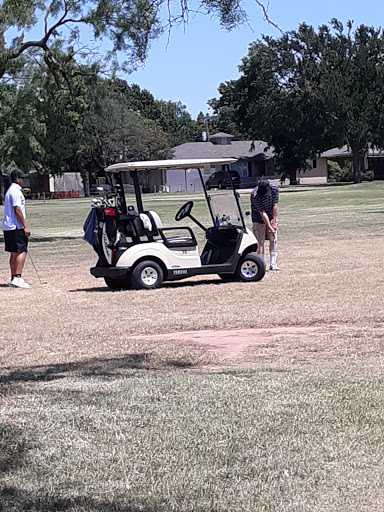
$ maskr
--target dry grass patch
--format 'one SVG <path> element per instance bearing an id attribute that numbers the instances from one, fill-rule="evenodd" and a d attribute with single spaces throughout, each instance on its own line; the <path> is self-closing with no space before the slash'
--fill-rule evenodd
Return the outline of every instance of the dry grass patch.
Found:
<path id="1" fill-rule="evenodd" d="M 384 250 L 384 227 L 381 202 L 384 184 L 282 191 L 281 202 L 279 255 L 281 274 L 268 273 L 260 284 L 223 283 L 215 276 L 167 284 L 161 290 L 114 292 L 88 274 L 95 261 L 94 251 L 81 241 L 81 228 L 89 206 L 85 201 L 28 204 L 33 235 L 31 254 L 47 286 L 40 285 L 28 260 L 24 276 L 34 285 L 29 291 L 8 289 L 8 257 L 0 258 L 2 318 L 3 325 L 0 355 L 0 512 L 172 511 L 317 512 L 382 512 L 384 505 L 383 426 L 383 329 L 384 289 L 380 272 Z M 169 204 L 157 200 L 165 224 Z M 196 213 L 203 222 L 201 204 L 196 199 Z M 172 217 L 180 204 L 173 200 Z M 158 210 L 154 202 L 148 209 Z"/>
<path id="2" fill-rule="evenodd" d="M 312 369 L 243 371 L 213 374 L 132 375 L 128 378 L 109 380 L 102 376 L 85 379 L 68 379 L 20 385 L 1 402 L 6 411 L 0 432 L 2 474 L 0 479 L 2 503 L 6 511 L 77 511 L 225 511 L 230 510 L 295 511 L 322 512 L 326 510 L 379 512 L 383 506 L 383 408 L 384 384 L 381 372 L 376 369 Z"/>

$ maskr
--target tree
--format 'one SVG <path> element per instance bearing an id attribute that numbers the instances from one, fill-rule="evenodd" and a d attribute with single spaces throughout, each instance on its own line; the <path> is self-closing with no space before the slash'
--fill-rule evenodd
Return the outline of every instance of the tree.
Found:
<path id="1" fill-rule="evenodd" d="M 195 141 L 200 134 L 200 129 L 198 123 L 192 119 L 185 106 L 180 102 L 164 101 L 160 100 L 156 102 L 159 113 L 159 116 L 155 119 L 167 136 L 167 140 L 170 146 L 174 147 L 187 142 Z"/>
<path id="2" fill-rule="evenodd" d="M 14 82 L 9 83 L 0 83 L 0 204 L 2 204 L 4 193 L 3 178 L 3 174 L 8 174 L 16 166 L 21 168 L 27 172 L 36 168 L 37 161 L 43 156 L 44 149 L 40 141 L 45 137 L 45 125 L 41 121 L 37 108 L 39 103 L 36 100 L 36 85 L 28 82 L 26 86 L 21 86 Z"/>
<path id="3" fill-rule="evenodd" d="M 352 35 L 352 23 L 348 24 L 347 34 L 339 21 L 333 20 L 330 26 L 321 26 L 317 32 L 307 24 L 301 24 L 298 30 L 287 33 L 277 39 L 266 37 L 250 46 L 248 57 L 244 58 L 240 67 L 241 77 L 237 80 L 220 85 L 221 98 L 213 104 L 218 115 L 225 107 L 233 117 L 241 132 L 246 133 L 251 137 L 264 139 L 273 146 L 283 173 L 288 174 L 293 182 L 296 178 L 296 170 L 305 169 L 307 160 L 317 153 L 336 145 L 348 144 L 352 149 L 354 165 L 354 181 L 360 182 L 359 161 L 370 143 L 382 146 L 384 142 L 384 92 L 382 87 L 384 68 L 384 40 L 382 31 L 361 25 Z"/>
<path id="4" fill-rule="evenodd" d="M 239 79 L 230 81 L 220 85 L 221 97 L 217 100 L 211 100 L 211 104 L 215 109 L 216 114 L 221 117 L 224 110 L 225 118 L 233 121 L 242 135 L 253 140 L 263 140 L 274 149 L 276 166 L 281 174 L 290 178 L 290 183 L 297 183 L 297 170 L 305 170 L 308 165 L 308 159 L 323 147 L 326 148 L 325 128 L 326 124 L 320 105 L 312 101 L 295 76 L 295 60 L 289 51 L 285 50 L 285 38 L 276 41 L 270 40 L 258 41 L 250 46 L 249 53 L 239 68 L 241 75 Z"/>
<path id="5" fill-rule="evenodd" d="M 320 78 L 318 90 L 318 95 L 323 98 L 330 125 L 334 133 L 340 134 L 339 138 L 351 148 L 353 157 L 354 182 L 359 183 L 361 179 L 360 172 L 360 161 L 368 149 L 369 144 L 384 147 L 384 91 L 382 86 L 384 77 L 384 35 L 382 30 L 361 25 L 352 34 L 352 23 L 348 21 L 346 33 L 342 24 L 334 18 L 330 27 L 322 26 L 316 36 L 316 53 L 312 56 L 308 56 L 308 50 L 303 61 L 318 58 Z M 307 41 L 308 37 L 313 38 L 313 30 L 309 27 L 303 25 L 294 37 L 299 41 Z"/>
<path id="6" fill-rule="evenodd" d="M 126 59 L 122 64 L 123 69 L 132 69 L 137 63 L 145 60 L 152 41 L 165 31 L 171 29 L 174 24 L 187 23 L 190 6 L 188 1 L 181 2 L 178 12 L 168 0 L 160 0 L 156 2 L 149 0 L 97 0 L 90 2 L 83 0 L 41 0 L 37 2 L 30 0 L 3 0 L 0 9 L 0 79 L 6 74 L 14 61 L 29 52 L 37 52 L 42 55 L 48 67 L 55 77 L 57 84 L 71 76 L 67 65 L 78 55 L 82 58 L 95 52 L 95 48 L 90 48 L 82 44 L 81 28 L 85 27 L 95 40 L 110 40 L 111 49 L 106 56 L 114 68 L 118 67 L 117 53 L 121 52 Z M 228 30 L 248 20 L 241 1 L 211 0 L 200 0 L 197 5 L 197 12 L 217 16 L 222 26 Z M 44 30 L 40 38 L 25 40 L 25 33 L 38 26 L 39 20 L 44 20 Z M 7 32 L 10 28 L 17 31 L 17 36 L 8 44 Z M 54 48 L 58 43 L 61 49 L 61 54 L 57 55 Z M 257 1 L 269 21 L 266 11 L 261 1 Z"/>
<path id="7" fill-rule="evenodd" d="M 185 106 L 180 102 L 157 100 L 154 97 L 148 90 L 142 89 L 136 84 L 128 85 L 126 81 L 121 79 L 107 80 L 110 88 L 119 96 L 122 97 L 132 112 L 136 112 L 142 118 L 152 120 L 161 128 L 165 135 L 168 143 L 172 147 L 187 142 L 194 141 L 198 137 L 200 130 L 198 123 L 192 119 Z"/>
<path id="8" fill-rule="evenodd" d="M 88 184 L 87 176 L 103 170 L 109 165 L 122 161 L 151 160 L 171 158 L 171 151 L 165 135 L 160 126 L 154 121 L 143 118 L 139 113 L 132 111 L 127 97 L 114 87 L 114 84 L 107 80 L 99 79 L 92 88 L 88 88 L 84 97 L 84 101 L 87 106 L 81 116 L 81 146 L 69 161 L 69 165 L 72 170 L 76 170 L 82 173 L 84 183 Z"/>

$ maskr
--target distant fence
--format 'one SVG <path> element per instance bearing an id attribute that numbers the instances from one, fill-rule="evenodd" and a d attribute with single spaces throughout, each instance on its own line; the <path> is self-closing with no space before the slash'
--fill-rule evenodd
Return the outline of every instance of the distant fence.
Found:
<path id="1" fill-rule="evenodd" d="M 73 190 L 75 191 L 49 192 L 44 192 L 34 193 L 28 194 L 27 199 L 41 199 L 45 200 L 50 199 L 54 199 L 75 198 L 79 198 L 80 196 L 80 191 L 77 191 Z"/>

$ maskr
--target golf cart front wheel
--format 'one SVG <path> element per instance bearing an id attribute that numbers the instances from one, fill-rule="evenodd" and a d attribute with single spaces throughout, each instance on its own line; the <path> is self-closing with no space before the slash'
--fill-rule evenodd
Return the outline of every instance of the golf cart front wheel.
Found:
<path id="1" fill-rule="evenodd" d="M 264 276 L 266 272 L 266 267 L 264 262 L 259 256 L 255 254 L 249 253 L 242 258 L 237 269 L 237 276 L 241 281 L 246 282 L 253 282 L 260 281 Z"/>
<path id="2" fill-rule="evenodd" d="M 153 261 L 147 260 L 139 263 L 133 270 L 131 276 L 132 284 L 134 288 L 139 289 L 148 289 L 159 288 L 163 281 L 163 272 L 159 264 Z"/>

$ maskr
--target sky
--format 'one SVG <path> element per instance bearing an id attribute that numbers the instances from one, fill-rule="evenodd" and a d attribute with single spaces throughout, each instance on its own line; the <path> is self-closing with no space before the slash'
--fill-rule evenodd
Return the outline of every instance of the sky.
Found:
<path id="1" fill-rule="evenodd" d="M 200 111 L 211 112 L 206 101 L 219 96 L 218 89 L 220 83 L 239 77 L 238 68 L 242 58 L 247 55 L 249 45 L 263 34 L 279 37 L 280 33 L 264 20 L 262 11 L 253 0 L 245 0 L 244 4 L 249 18 L 249 24 L 229 32 L 221 29 L 218 21 L 207 16 L 195 16 L 191 15 L 187 27 L 174 28 L 171 32 L 169 39 L 167 34 L 153 43 L 144 67 L 128 75 L 120 75 L 130 84 L 137 84 L 143 89 L 149 90 L 157 100 L 181 101 L 195 120 Z M 315 27 L 329 23 L 332 18 L 336 18 L 344 23 L 353 19 L 355 27 L 361 24 L 378 27 L 384 24 L 384 3 L 380 0 L 299 0 L 269 0 L 268 17 L 284 31 L 296 29 L 300 23 L 305 22 Z"/>

